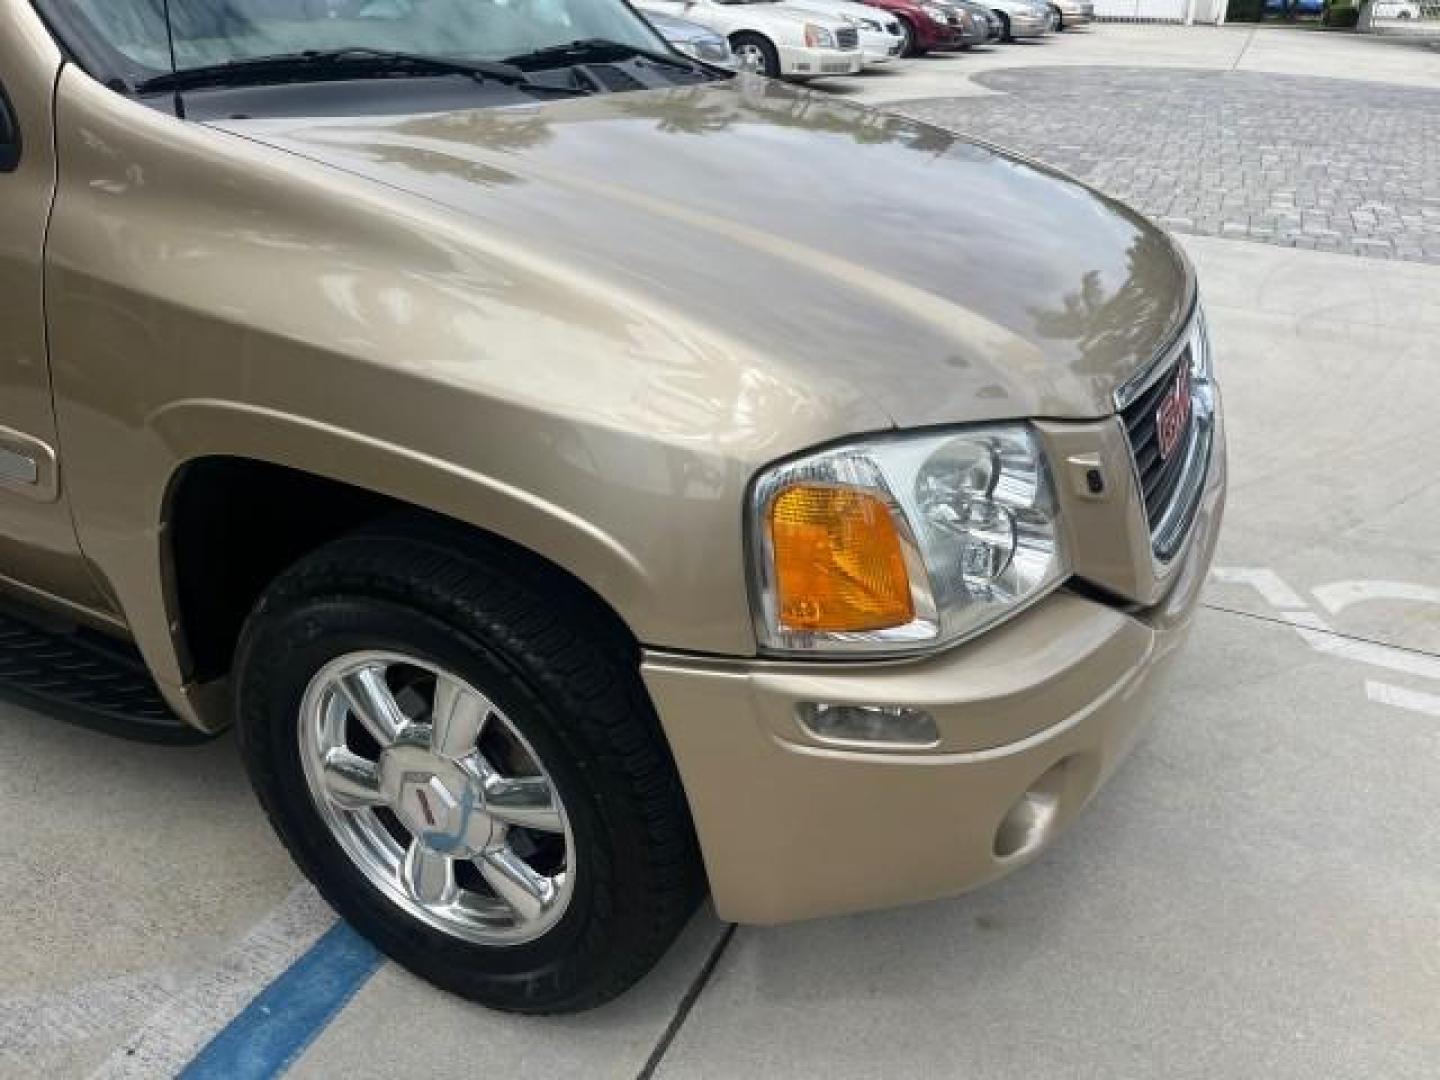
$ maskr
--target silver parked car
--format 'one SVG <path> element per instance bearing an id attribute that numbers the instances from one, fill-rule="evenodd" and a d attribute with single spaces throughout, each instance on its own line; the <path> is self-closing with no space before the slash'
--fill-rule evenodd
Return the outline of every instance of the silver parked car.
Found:
<path id="1" fill-rule="evenodd" d="M 1046 0 L 988 0 L 989 6 L 1002 24 L 1001 40 L 1012 41 L 1017 38 L 1040 37 L 1050 32 L 1054 25 L 1054 17 Z"/>
<path id="2" fill-rule="evenodd" d="M 974 44 L 988 44 L 1003 37 L 1003 25 L 995 12 L 984 3 L 974 0 L 947 0 L 948 4 L 969 13 L 975 23 L 983 33 L 983 39 Z"/>
<path id="3" fill-rule="evenodd" d="M 1048 5 L 1052 13 L 1055 30 L 1060 31 L 1092 23 L 1095 18 L 1095 10 L 1092 0 L 1050 0 Z"/>
<path id="4" fill-rule="evenodd" d="M 732 69 L 736 67 L 736 60 L 727 38 L 701 25 L 663 13 L 647 12 L 643 15 L 671 46 L 694 59 L 717 66 Z"/>

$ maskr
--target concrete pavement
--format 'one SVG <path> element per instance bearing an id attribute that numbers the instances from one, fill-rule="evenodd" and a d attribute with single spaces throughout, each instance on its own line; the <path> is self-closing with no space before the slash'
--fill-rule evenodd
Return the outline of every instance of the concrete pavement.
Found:
<path id="1" fill-rule="evenodd" d="M 1195 237 L 1187 242 L 1206 287 L 1231 438 L 1232 498 L 1215 581 L 1172 689 L 1148 739 L 1072 832 L 1039 863 L 993 887 L 954 901 L 790 928 L 740 930 L 665 1061 L 661 1077 L 1117 1077 L 1426 1078 L 1440 1072 L 1440 938 L 1440 837 L 1432 827 L 1440 761 L 1440 572 L 1433 535 L 1440 522 L 1440 431 L 1421 399 L 1440 390 L 1434 298 L 1440 296 L 1440 272 Z M 1363 300 L 1335 313 L 1324 304 L 1324 283 L 1341 271 L 1368 279 Z M 1357 596 L 1334 586 L 1359 581 L 1372 587 L 1333 615 L 1316 596 Z M 1286 618 L 1303 611 L 1330 625 L 1303 637 Z M 1388 642 L 1402 648 L 1347 655 L 1356 638 Z M 1399 705 L 1369 692 L 1376 682 L 1397 689 Z M 1387 595 L 1378 583 L 1408 584 L 1411 596 Z"/>
<path id="2" fill-rule="evenodd" d="M 1429 42 L 1285 28 L 1233 25 L 1224 27 L 1129 24 L 1100 24 L 1041 39 L 986 47 L 959 54 L 935 54 L 857 77 L 825 80 L 824 90 L 874 105 L 931 98 L 984 95 L 990 92 L 971 78 L 992 70 L 1054 65 L 1171 68 L 1318 76 L 1440 90 L 1440 50 Z"/>
<path id="3" fill-rule="evenodd" d="M 1060 65 L 983 73 L 972 78 L 993 95 L 897 103 L 893 107 L 923 121 L 1003 145 L 1090 183 L 1177 232 L 1251 240 L 1285 246 L 1440 264 L 1440 95 L 1432 90 L 1347 80 L 1246 72 Z"/>

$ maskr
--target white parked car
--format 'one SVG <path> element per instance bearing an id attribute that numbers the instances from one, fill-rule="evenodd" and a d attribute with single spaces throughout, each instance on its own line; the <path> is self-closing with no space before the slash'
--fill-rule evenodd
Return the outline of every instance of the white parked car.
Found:
<path id="1" fill-rule="evenodd" d="M 739 68 L 774 77 L 805 79 L 821 76 L 855 74 L 864 66 L 857 28 L 834 17 L 765 0 L 639 0 L 634 5 L 644 12 L 669 15 L 697 23 L 725 36 L 729 40 Z"/>
<path id="2" fill-rule="evenodd" d="M 851 0 L 782 0 L 785 7 L 829 15 L 855 27 L 858 31 L 860 48 L 866 66 L 874 66 L 891 62 L 901 56 L 905 40 L 899 23 L 894 15 L 881 9 Z"/>

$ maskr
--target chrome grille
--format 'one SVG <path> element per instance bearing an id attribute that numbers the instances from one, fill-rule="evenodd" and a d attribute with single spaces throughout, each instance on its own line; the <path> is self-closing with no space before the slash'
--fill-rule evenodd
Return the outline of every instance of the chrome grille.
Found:
<path id="1" fill-rule="evenodd" d="M 1166 562 L 1180 550 L 1189 531 L 1202 494 L 1209 460 L 1213 417 L 1213 394 L 1205 380 L 1188 379 L 1189 412 L 1168 453 L 1162 456 L 1159 413 L 1168 395 L 1174 394 L 1182 372 L 1193 373 L 1196 366 L 1196 350 L 1208 348 L 1198 315 L 1175 346 L 1152 368 L 1117 393 L 1116 398 L 1127 435 L 1156 558 Z"/>
<path id="2" fill-rule="evenodd" d="M 836 30 L 836 38 L 838 47 L 842 50 L 853 50 L 858 48 L 858 30 L 852 27 L 847 27 Z"/>

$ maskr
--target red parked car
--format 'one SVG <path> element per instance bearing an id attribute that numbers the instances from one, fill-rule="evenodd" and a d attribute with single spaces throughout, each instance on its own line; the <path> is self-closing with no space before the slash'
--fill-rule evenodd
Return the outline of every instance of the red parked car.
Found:
<path id="1" fill-rule="evenodd" d="M 959 9 L 946 4 L 927 0 L 862 0 L 872 6 L 884 9 L 896 16 L 905 39 L 901 55 L 906 56 L 918 56 L 930 51 L 937 51 L 961 49 L 972 43 L 973 34 L 967 36 L 965 24 L 966 18 Z M 983 28 L 979 42 L 983 43 Z"/>

